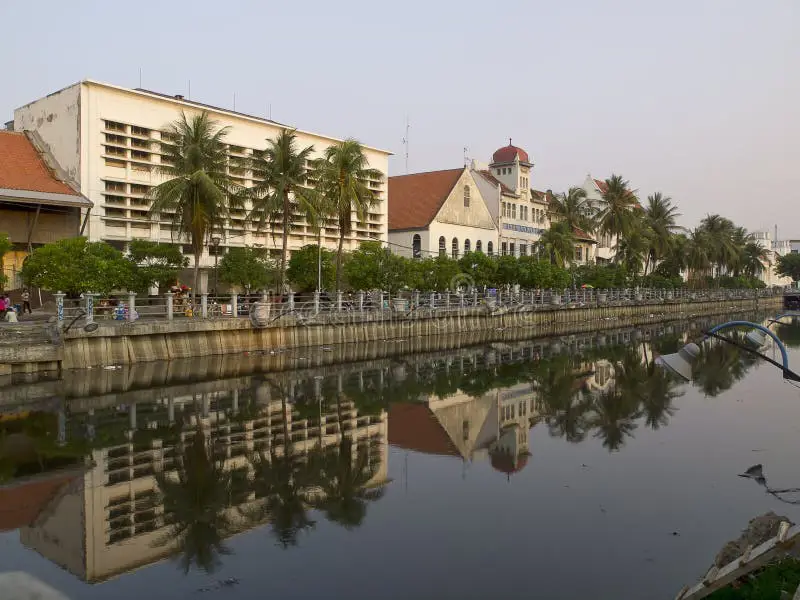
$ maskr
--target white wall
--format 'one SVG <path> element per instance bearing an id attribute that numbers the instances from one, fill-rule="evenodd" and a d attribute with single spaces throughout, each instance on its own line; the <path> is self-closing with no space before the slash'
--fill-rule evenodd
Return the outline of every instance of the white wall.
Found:
<path id="1" fill-rule="evenodd" d="M 19 131 L 28 130 L 37 131 L 53 156 L 69 177 L 77 183 L 81 182 L 79 146 L 81 137 L 80 122 L 81 105 L 80 100 L 81 84 L 76 84 L 14 110 L 14 130 Z"/>

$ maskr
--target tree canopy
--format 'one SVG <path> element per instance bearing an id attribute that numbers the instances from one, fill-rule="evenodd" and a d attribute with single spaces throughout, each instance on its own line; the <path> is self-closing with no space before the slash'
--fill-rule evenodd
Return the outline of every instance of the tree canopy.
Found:
<path id="1" fill-rule="evenodd" d="M 240 291 L 251 290 L 265 290 L 274 279 L 274 265 L 268 255 L 268 250 L 250 247 L 234 247 L 229 249 L 218 265 L 220 280 L 232 286 L 238 287 Z"/>

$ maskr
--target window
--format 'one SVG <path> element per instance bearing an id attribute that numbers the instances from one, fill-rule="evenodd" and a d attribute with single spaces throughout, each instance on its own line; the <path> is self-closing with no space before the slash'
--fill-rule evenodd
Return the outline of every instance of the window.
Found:
<path id="1" fill-rule="evenodd" d="M 117 122 L 106 120 L 105 123 L 105 128 L 108 130 L 126 132 L 127 128 L 125 124 Z"/>
<path id="2" fill-rule="evenodd" d="M 466 239 L 464 243 L 464 250 L 465 254 L 471 251 L 471 243 L 469 239 Z"/>
<path id="3" fill-rule="evenodd" d="M 520 244 L 520 256 L 527 256 L 527 251 L 528 249 L 527 244 Z"/>
<path id="4" fill-rule="evenodd" d="M 458 239 L 454 237 L 452 240 L 451 249 L 451 254 L 453 259 L 457 259 L 459 255 L 459 248 Z"/>
<path id="5" fill-rule="evenodd" d="M 511 205 L 512 211 L 512 215 L 511 213 L 512 218 L 516 219 L 517 207 L 516 203 Z"/>
<path id="6" fill-rule="evenodd" d="M 146 128 L 135 126 L 131 126 L 131 134 L 136 135 L 144 137 L 149 137 L 150 135 L 150 130 Z"/>
<path id="7" fill-rule="evenodd" d="M 105 134 L 105 138 L 107 143 L 111 143 L 115 144 L 126 145 L 126 137 L 120 135 L 112 134 Z"/>
<path id="8" fill-rule="evenodd" d="M 502 242 L 501 245 L 501 255 L 505 256 L 507 253 L 507 244 L 506 242 Z"/>
<path id="9" fill-rule="evenodd" d="M 489 241 L 487 244 L 487 253 L 489 256 L 493 256 L 493 242 Z"/>
<path id="10" fill-rule="evenodd" d="M 514 244 L 513 242 L 509 244 L 509 254 L 512 256 L 516 256 L 515 251 L 515 242 Z"/>
<path id="11" fill-rule="evenodd" d="M 123 170 L 126 166 L 126 165 L 125 161 L 124 161 L 113 159 L 106 158 L 105 161 L 105 165 L 107 166 L 119 168 L 123 168 Z"/>
<path id="12" fill-rule="evenodd" d="M 501 205 L 502 210 L 501 211 L 503 217 L 506 217 L 507 215 L 507 204 L 504 202 L 502 202 Z"/>
<path id="13" fill-rule="evenodd" d="M 446 254 L 446 241 L 444 236 L 439 237 L 439 255 L 441 256 L 445 256 Z"/>
<path id="14" fill-rule="evenodd" d="M 126 184 L 122 182 L 109 181 L 105 181 L 105 190 L 110 191 L 125 192 L 126 188 Z"/>
<path id="15" fill-rule="evenodd" d="M 575 247 L 575 255 L 577 260 L 580 261 L 582 260 L 583 248 L 579 245 Z"/>
<path id="16" fill-rule="evenodd" d="M 476 252 L 482 252 L 482 243 L 479 239 L 476 243 L 475 248 Z"/>
<path id="17" fill-rule="evenodd" d="M 463 192 L 464 202 L 464 207 L 469 207 L 470 205 L 470 187 L 465 185 L 464 188 Z"/>
<path id="18" fill-rule="evenodd" d="M 419 258 L 421 254 L 421 239 L 419 234 L 414 234 L 412 240 L 412 254 L 413 258 Z"/>
<path id="19" fill-rule="evenodd" d="M 131 156 L 133 159 L 147 161 L 149 162 L 151 157 L 150 153 L 136 150 L 132 150 Z"/>
<path id="20" fill-rule="evenodd" d="M 105 153 L 109 155 L 122 156 L 127 156 L 127 150 L 120 148 L 112 146 L 105 146 Z"/>

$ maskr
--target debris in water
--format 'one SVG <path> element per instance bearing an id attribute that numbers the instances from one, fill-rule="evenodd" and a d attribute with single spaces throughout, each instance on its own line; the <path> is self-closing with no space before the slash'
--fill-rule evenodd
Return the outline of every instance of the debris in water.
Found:
<path id="1" fill-rule="evenodd" d="M 766 487 L 766 479 L 763 473 L 763 469 L 762 464 L 757 464 L 750 467 L 743 473 L 739 475 L 739 477 L 748 478 L 755 480 L 758 484 Z"/>
<path id="2" fill-rule="evenodd" d="M 672 531 L 671 535 L 674 536 L 680 536 L 680 533 L 677 531 Z"/>

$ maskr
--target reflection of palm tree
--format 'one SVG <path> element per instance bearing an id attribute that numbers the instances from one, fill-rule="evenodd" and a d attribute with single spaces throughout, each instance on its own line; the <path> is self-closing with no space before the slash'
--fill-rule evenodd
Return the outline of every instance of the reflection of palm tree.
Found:
<path id="1" fill-rule="evenodd" d="M 701 389 L 707 397 L 714 397 L 729 389 L 738 381 L 743 378 L 747 370 L 757 359 L 752 355 L 743 352 L 735 346 L 720 341 L 704 344 L 700 355 L 693 366 L 693 378 L 695 385 Z"/>
<path id="2" fill-rule="evenodd" d="M 253 486 L 257 497 L 261 501 L 256 509 L 247 511 L 247 516 L 251 521 L 259 523 L 269 519 L 274 534 L 283 548 L 296 545 L 298 534 L 313 527 L 315 523 L 308 515 L 307 506 L 310 499 L 310 488 L 314 486 L 315 455 L 301 457 L 295 454 L 288 426 L 288 418 L 286 394 L 282 389 L 276 389 L 281 394 L 283 414 L 283 451 L 279 456 L 273 445 L 268 456 L 264 451 L 253 455 L 249 459 L 255 472 Z"/>
<path id="3" fill-rule="evenodd" d="M 231 501 L 232 475 L 226 470 L 222 461 L 213 456 L 212 446 L 199 423 L 188 446 L 179 445 L 176 458 L 178 478 L 171 477 L 169 473 L 159 472 L 155 474 L 167 521 L 171 524 L 166 535 L 156 541 L 156 545 L 164 546 L 175 542 L 180 553 L 180 563 L 185 573 L 194 565 L 208 572 L 213 572 L 220 563 L 219 556 L 231 553 L 223 541 L 237 529 L 228 512 Z"/>
<path id="4" fill-rule="evenodd" d="M 368 502 L 379 500 L 384 494 L 384 488 L 367 489 L 367 485 L 377 472 L 379 465 L 370 464 L 369 450 L 365 447 L 358 448 L 355 463 L 353 459 L 353 442 L 350 436 L 344 436 L 336 449 L 326 452 L 321 462 L 320 477 L 321 494 L 315 502 L 315 506 L 324 512 L 328 519 L 350 530 L 361 525 L 366 515 Z"/>
<path id="5" fill-rule="evenodd" d="M 646 425 L 654 430 L 667 425 L 670 419 L 678 409 L 671 405 L 675 398 L 681 397 L 682 392 L 677 392 L 674 388 L 678 385 L 677 381 L 662 369 L 658 368 L 653 368 L 649 370 L 649 375 L 645 385 L 644 397 L 642 403 L 642 411 L 644 415 Z"/>
<path id="6" fill-rule="evenodd" d="M 640 404 L 646 398 L 647 372 L 635 350 L 628 350 L 614 366 L 614 385 L 610 391 L 601 393 L 596 396 L 593 406 L 595 415 L 591 422 L 597 429 L 595 436 L 601 438 L 605 447 L 612 451 L 620 448 L 624 443 L 626 438 L 633 435 L 636 425 L 635 421 L 642 415 Z"/>
<path id="7" fill-rule="evenodd" d="M 536 382 L 544 404 L 545 421 L 551 436 L 556 437 L 565 437 L 567 441 L 575 443 L 583 441 L 586 437 L 588 424 L 585 415 L 591 404 L 584 401 L 574 387 L 576 377 L 567 356 L 559 356 L 550 360 L 543 360 L 538 367 L 533 377 Z"/>

